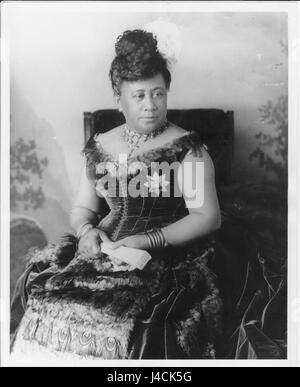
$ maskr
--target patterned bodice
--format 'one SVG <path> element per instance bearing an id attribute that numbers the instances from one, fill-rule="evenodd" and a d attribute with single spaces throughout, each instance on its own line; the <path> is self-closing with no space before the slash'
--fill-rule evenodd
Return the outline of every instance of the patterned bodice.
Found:
<path id="1" fill-rule="evenodd" d="M 199 135 L 192 131 L 187 134 L 177 138 L 157 148 L 149 150 L 131 157 L 124 161 L 115 159 L 103 149 L 99 140 L 101 133 L 91 137 L 81 153 L 86 157 L 87 173 L 89 177 L 93 181 L 97 193 L 106 199 L 110 210 L 109 214 L 102 219 L 99 226 L 114 240 L 148 230 L 154 227 L 161 227 L 174 222 L 185 216 L 188 212 L 182 194 L 179 194 L 176 176 L 176 170 L 190 149 L 197 157 L 202 155 Z"/>

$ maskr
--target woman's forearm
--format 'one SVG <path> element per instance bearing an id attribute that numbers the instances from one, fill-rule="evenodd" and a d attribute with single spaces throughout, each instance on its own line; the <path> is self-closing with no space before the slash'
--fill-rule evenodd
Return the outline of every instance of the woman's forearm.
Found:
<path id="1" fill-rule="evenodd" d="M 179 220 L 167 226 L 162 228 L 163 233 L 167 242 L 173 246 L 177 246 L 182 245 L 198 238 L 206 235 L 218 229 L 221 225 L 221 220 L 219 215 L 212 216 L 208 217 L 202 214 L 198 213 L 190 213 L 190 214 Z"/>
<path id="2" fill-rule="evenodd" d="M 79 230 L 84 224 L 89 223 L 96 225 L 98 220 L 97 214 L 93 211 L 85 207 L 75 206 L 74 206 L 71 211 L 70 219 L 70 223 L 73 229 L 78 233 Z"/>

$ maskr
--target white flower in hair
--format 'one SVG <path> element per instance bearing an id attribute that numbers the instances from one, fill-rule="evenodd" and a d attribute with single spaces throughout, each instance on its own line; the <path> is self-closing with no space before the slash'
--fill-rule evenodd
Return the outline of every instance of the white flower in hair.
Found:
<path id="1" fill-rule="evenodd" d="M 143 29 L 148 32 L 150 32 L 154 35 L 157 40 L 158 44 L 158 50 L 167 61 L 169 67 L 171 68 L 177 63 L 182 47 L 182 40 L 181 27 L 171 22 L 162 19 L 158 19 L 154 21 L 146 24 Z"/>

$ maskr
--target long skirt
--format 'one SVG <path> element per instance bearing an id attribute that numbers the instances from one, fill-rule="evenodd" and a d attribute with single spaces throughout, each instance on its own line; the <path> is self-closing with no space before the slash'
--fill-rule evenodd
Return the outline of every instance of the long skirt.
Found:
<path id="1" fill-rule="evenodd" d="M 69 234 L 59 244 L 49 245 L 42 250 L 32 249 L 28 255 L 28 267 L 18 282 L 13 301 L 11 316 L 11 355 L 18 358 L 27 357 L 41 359 L 210 359 L 216 358 L 219 339 L 222 335 L 221 328 L 222 303 L 214 283 L 215 277 L 206 264 L 213 258 L 214 248 L 208 244 L 196 253 L 184 248 L 167 248 L 153 254 L 151 259 L 143 270 L 128 271 L 125 267 L 116 271 L 112 271 L 112 262 L 106 254 L 96 257 L 83 257 L 77 250 L 77 239 Z"/>

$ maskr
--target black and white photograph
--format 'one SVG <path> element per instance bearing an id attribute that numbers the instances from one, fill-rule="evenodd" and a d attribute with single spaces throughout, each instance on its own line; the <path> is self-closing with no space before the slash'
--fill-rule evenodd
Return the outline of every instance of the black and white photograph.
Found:
<path id="1" fill-rule="evenodd" d="M 5 366 L 65 365 L 126 366 L 130 365 L 183 366 L 257 364 L 293 365 L 298 351 L 296 339 L 300 321 L 300 302 L 297 297 L 297 236 L 299 204 L 296 197 L 299 171 L 297 148 L 299 141 L 299 80 L 300 46 L 297 2 L 187 2 L 25 2 L 6 1 L 1 4 L 1 360 Z"/>

